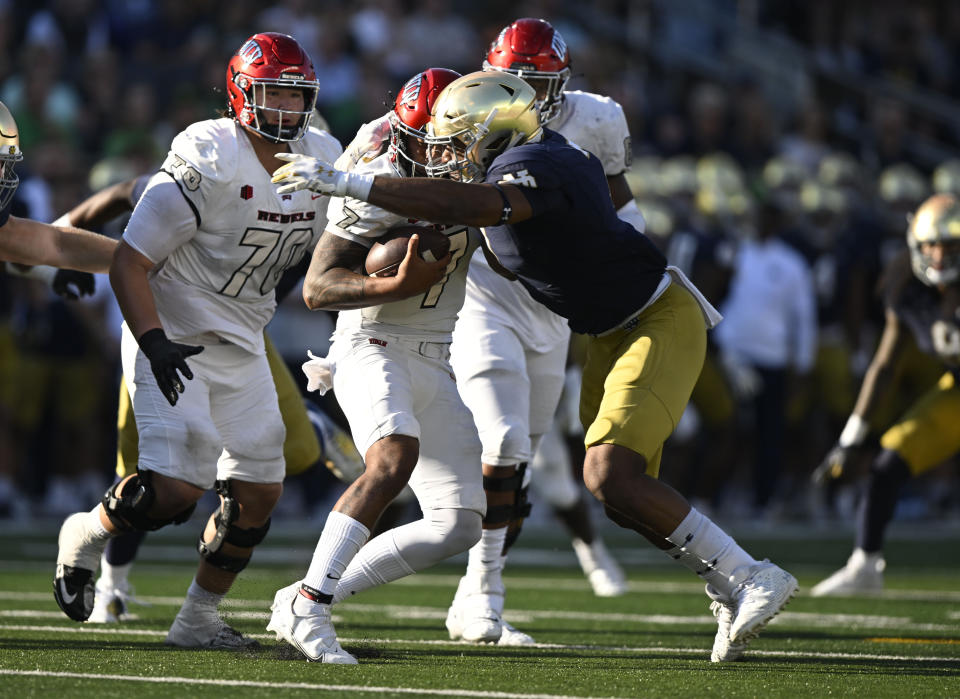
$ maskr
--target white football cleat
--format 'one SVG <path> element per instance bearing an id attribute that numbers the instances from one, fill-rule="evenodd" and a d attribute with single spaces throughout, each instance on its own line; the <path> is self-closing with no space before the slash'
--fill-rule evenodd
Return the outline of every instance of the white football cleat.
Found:
<path id="1" fill-rule="evenodd" d="M 731 623 L 729 638 L 732 643 L 743 642 L 755 637 L 764 626 L 783 609 L 798 590 L 797 580 L 794 576 L 766 560 L 753 568 L 752 574 L 733 591 L 733 601 L 736 607 L 736 613 Z"/>
<path id="2" fill-rule="evenodd" d="M 183 606 L 175 618 L 164 641 L 166 645 L 188 648 L 196 648 L 234 650 L 252 650 L 261 648 L 259 642 L 242 634 L 225 623 L 216 612 L 198 614 L 194 611 L 184 613 Z"/>
<path id="3" fill-rule="evenodd" d="M 748 639 L 733 643 L 730 639 L 730 629 L 737 610 L 730 599 L 723 595 L 709 584 L 706 584 L 706 593 L 712 600 L 710 609 L 718 621 L 718 627 L 711 653 L 711 662 L 728 662 L 740 659 L 747 647 Z"/>
<path id="4" fill-rule="evenodd" d="M 340 646 L 331 620 L 330 605 L 324 604 L 313 604 L 313 612 L 306 615 L 297 614 L 293 606 L 298 596 L 301 583 L 298 581 L 277 591 L 271 608 L 272 614 L 266 630 L 275 632 L 277 640 L 285 640 L 299 650 L 309 661 L 333 664 L 357 664 L 357 660 Z"/>
<path id="5" fill-rule="evenodd" d="M 80 512 L 69 516 L 61 526 L 58 539 L 58 553 L 55 577 L 53 585 L 55 600 L 66 615 L 76 621 L 84 621 L 88 619 L 94 607 L 95 591 L 93 576 L 99 565 L 101 555 L 110 537 L 102 538 L 93 536 L 88 527 L 90 512 Z"/>
<path id="6" fill-rule="evenodd" d="M 129 611 L 130 603 L 140 603 L 134 596 L 133 587 L 128 584 L 114 587 L 106 584 L 101 576 L 95 586 L 96 594 L 93 608 L 87 623 L 114 623 L 133 618 Z"/>
<path id="7" fill-rule="evenodd" d="M 501 618 L 502 633 L 496 645 L 514 647 L 532 645 L 536 643 L 532 636 L 515 628 L 508 622 Z"/>
<path id="8" fill-rule="evenodd" d="M 881 553 L 868 553 L 861 549 L 857 548 L 853 552 L 844 566 L 813 587 L 810 592 L 812 597 L 835 596 L 851 596 L 863 593 L 873 593 L 880 592 L 883 588 L 883 573 L 886 565 Z"/>
<path id="9" fill-rule="evenodd" d="M 609 553 L 601 539 L 597 538 L 589 544 L 578 538 L 573 538 L 572 544 L 580 565 L 588 579 L 595 595 L 599 597 L 613 597 L 625 594 L 629 590 L 625 574 L 621 568 Z"/>
<path id="10" fill-rule="evenodd" d="M 471 610 L 466 610 L 462 604 L 455 601 L 449 609 L 445 624 L 451 640 L 463 640 L 474 643 L 493 643 L 504 646 L 517 646 L 531 645 L 536 642 L 530 635 L 520 631 L 507 622 L 491 607 L 475 607 Z"/>

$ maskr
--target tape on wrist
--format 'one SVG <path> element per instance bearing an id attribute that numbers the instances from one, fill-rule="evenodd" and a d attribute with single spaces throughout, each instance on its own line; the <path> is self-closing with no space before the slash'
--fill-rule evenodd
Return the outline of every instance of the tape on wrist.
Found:
<path id="1" fill-rule="evenodd" d="M 869 432 L 869 425 L 858 415 L 852 414 L 849 418 L 839 438 L 838 443 L 841 447 L 847 447 L 858 446 L 863 443 Z"/>
<path id="2" fill-rule="evenodd" d="M 356 173 L 344 173 L 344 195 L 363 201 L 367 201 L 374 181 L 374 175 L 370 174 Z"/>

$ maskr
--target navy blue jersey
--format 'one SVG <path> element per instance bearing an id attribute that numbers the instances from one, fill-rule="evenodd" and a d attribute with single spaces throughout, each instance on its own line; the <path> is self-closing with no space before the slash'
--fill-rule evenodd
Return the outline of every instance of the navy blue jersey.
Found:
<path id="1" fill-rule="evenodd" d="M 534 298 L 567 319 L 573 332 L 597 334 L 610 329 L 644 306 L 661 280 L 667 264 L 664 256 L 647 237 L 616 216 L 603 167 L 596 157 L 569 143 L 558 133 L 545 129 L 543 140 L 510 149 L 495 159 L 487 171 L 486 183 L 519 185 L 532 207 L 533 217 L 518 223 L 486 228 L 485 232 L 491 248 L 503 265 L 518 277 Z"/>

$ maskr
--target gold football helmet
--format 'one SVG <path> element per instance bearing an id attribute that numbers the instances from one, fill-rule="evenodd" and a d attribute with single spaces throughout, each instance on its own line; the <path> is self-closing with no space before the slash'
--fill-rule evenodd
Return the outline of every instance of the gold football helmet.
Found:
<path id="1" fill-rule="evenodd" d="M 542 133 L 539 118 L 535 90 L 522 79 L 509 73 L 479 71 L 464 76 L 450 83 L 437 98 L 427 130 L 426 141 L 430 160 L 425 170 L 430 177 L 448 176 L 466 183 L 480 179 L 496 157 L 508 149 L 536 138 Z"/>
<path id="2" fill-rule="evenodd" d="M 13 116 L 6 106 L 0 101 L 0 211 L 6 208 L 10 203 L 19 185 L 19 178 L 14 169 L 16 163 L 22 160 L 23 156 L 19 143 L 19 132 Z"/>
<path id="3" fill-rule="evenodd" d="M 932 175 L 932 183 L 934 192 L 939 193 L 960 194 L 960 160 L 956 159 L 950 159 L 940 164 L 934 171 Z"/>
<path id="4" fill-rule="evenodd" d="M 934 286 L 956 282 L 960 277 L 960 202 L 951 194 L 936 194 L 924 201 L 911 218 L 907 233 L 907 241 L 910 249 L 911 263 L 914 274 L 927 285 Z"/>

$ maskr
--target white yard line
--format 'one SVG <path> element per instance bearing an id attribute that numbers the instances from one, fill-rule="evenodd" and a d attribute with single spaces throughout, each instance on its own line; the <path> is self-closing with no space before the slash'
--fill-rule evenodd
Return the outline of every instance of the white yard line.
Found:
<path id="1" fill-rule="evenodd" d="M 572 695 L 540 694 L 469 690 L 459 688 L 447 689 L 414 688 L 406 687 L 375 687 L 359 685 L 339 685 L 296 682 L 273 682 L 218 679 L 204 679 L 172 676 L 166 677 L 153 677 L 84 673 L 59 672 L 36 670 L 22 670 L 0 669 L 0 675 L 80 679 L 102 681 L 122 681 L 164 684 L 178 684 L 225 687 L 238 687 L 264 689 L 298 689 L 373 694 L 395 693 L 422 696 L 451 696 L 474 697 L 481 699 L 594 699 L 590 697 L 579 697 Z"/>
<path id="2" fill-rule="evenodd" d="M 800 651 L 759 650 L 751 649 L 748 654 L 774 658 L 810 658 L 844 660 L 909 661 L 938 662 L 960 665 L 960 657 L 894 655 L 890 654 Z M 0 625 L 0 633 L 5 632 L 84 634 L 115 636 L 165 637 L 167 631 L 93 625 L 57 626 L 22 625 Z M 533 649 L 651 654 L 679 654 L 708 656 L 709 648 L 678 648 L 654 646 L 602 646 L 598 645 L 537 643 L 531 645 L 516 647 L 517 651 Z M 480 650 L 505 651 L 504 647 L 495 645 L 478 645 L 465 642 L 436 639 L 406 639 L 354 638 L 341 636 L 339 639 L 342 645 L 361 644 L 375 646 L 413 645 L 422 646 L 447 646 L 468 647 Z M 275 640 L 275 633 L 253 633 L 244 635 L 259 640 Z"/>

